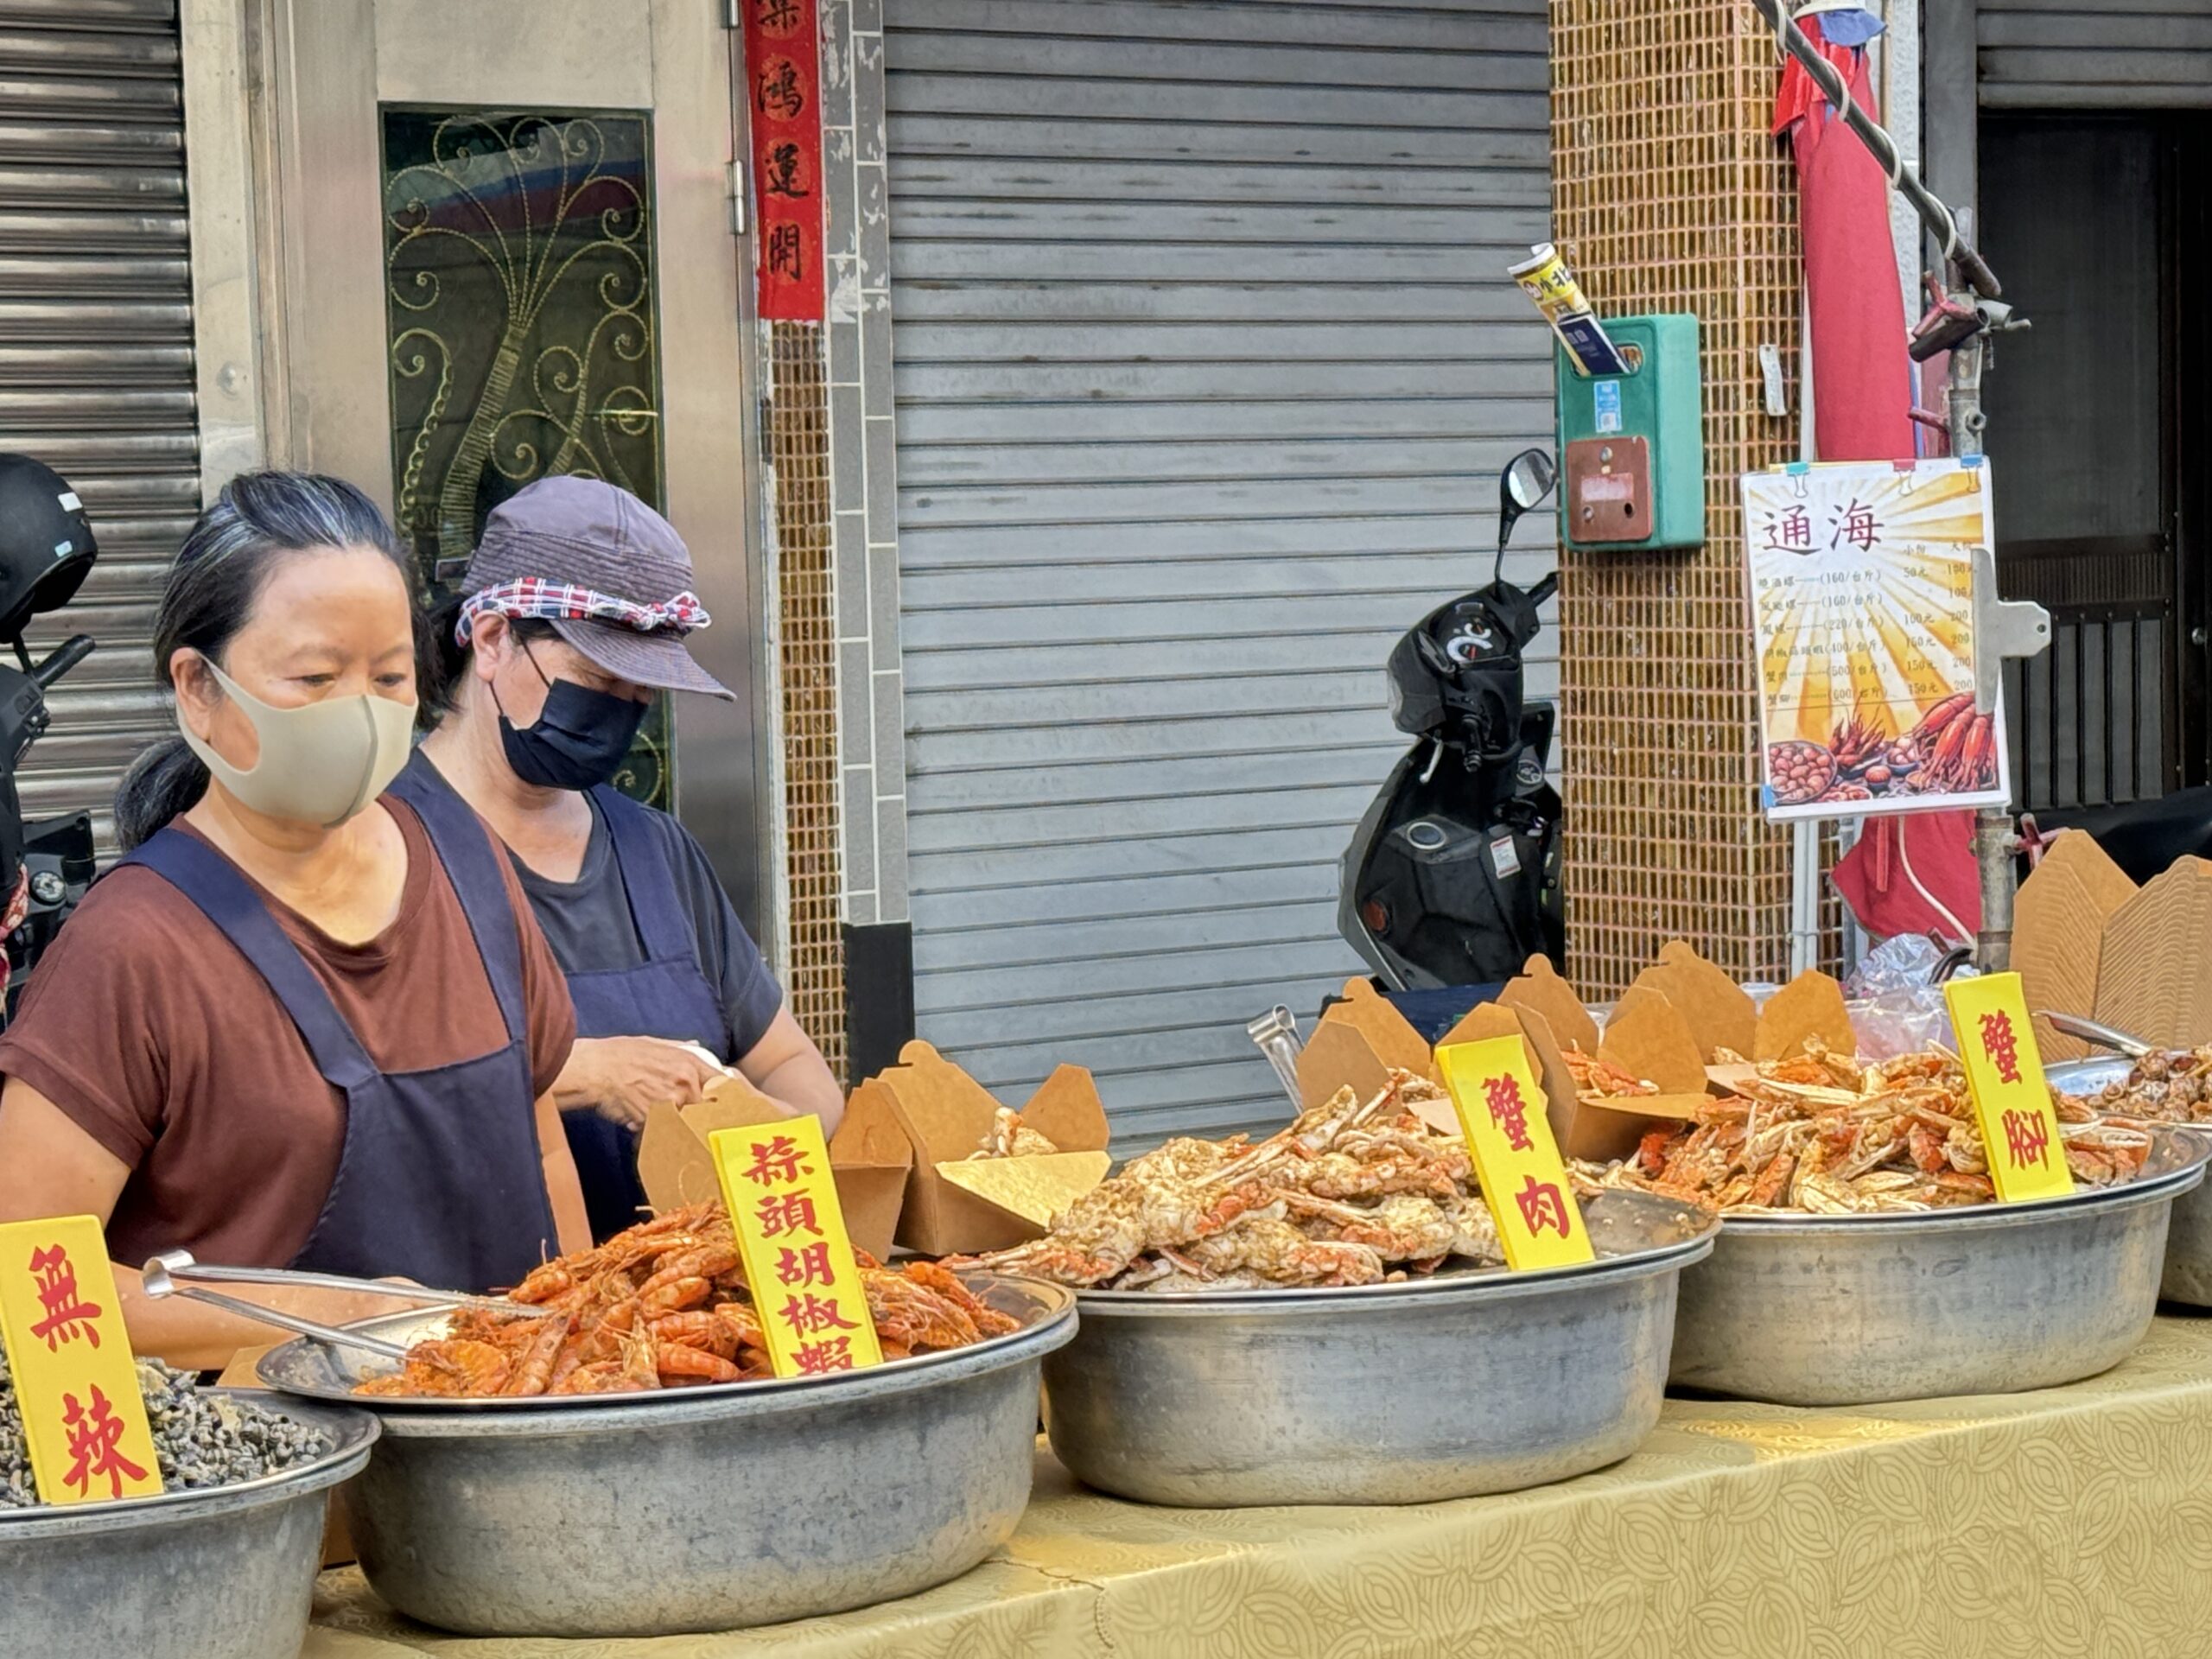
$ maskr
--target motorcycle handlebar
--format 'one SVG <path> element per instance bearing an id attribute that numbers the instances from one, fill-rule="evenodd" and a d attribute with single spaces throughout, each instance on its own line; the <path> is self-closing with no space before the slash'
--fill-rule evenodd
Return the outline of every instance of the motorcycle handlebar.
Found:
<path id="1" fill-rule="evenodd" d="M 96 642 L 91 636 L 80 634 L 69 639 L 32 669 L 31 677 L 42 690 L 49 690 L 65 675 L 85 659 L 95 648 Z"/>

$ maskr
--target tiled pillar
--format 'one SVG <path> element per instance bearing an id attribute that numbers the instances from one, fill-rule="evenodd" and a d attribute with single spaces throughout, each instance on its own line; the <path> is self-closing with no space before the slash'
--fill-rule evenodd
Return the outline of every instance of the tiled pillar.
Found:
<path id="1" fill-rule="evenodd" d="M 911 955 L 906 880 L 905 765 L 899 632 L 896 480 L 881 0 L 821 0 L 821 24 L 829 278 L 829 402 L 842 839 L 842 902 L 855 1074 L 861 1075 L 911 1032 Z"/>

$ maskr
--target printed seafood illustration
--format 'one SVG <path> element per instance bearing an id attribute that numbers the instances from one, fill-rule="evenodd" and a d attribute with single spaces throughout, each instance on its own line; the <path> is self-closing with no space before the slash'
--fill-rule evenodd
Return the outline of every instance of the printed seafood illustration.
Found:
<path id="1" fill-rule="evenodd" d="M 2002 709 L 1977 699 L 1973 549 L 1992 544 L 1990 468 L 1978 458 L 1969 465 L 1953 461 L 1802 467 L 1743 477 L 1747 565 L 1760 689 L 1765 810 L 1773 817 L 1845 817 L 1890 810 L 1999 804 L 2009 797 Z"/>

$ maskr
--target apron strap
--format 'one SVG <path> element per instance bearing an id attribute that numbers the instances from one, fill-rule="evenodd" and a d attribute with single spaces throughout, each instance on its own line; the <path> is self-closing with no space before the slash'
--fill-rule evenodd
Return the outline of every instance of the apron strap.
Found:
<path id="1" fill-rule="evenodd" d="M 615 862 L 621 874 L 634 924 L 648 960 L 696 962 L 697 948 L 692 927 L 678 902 L 675 874 L 660 837 L 648 820 L 651 810 L 608 785 L 599 785 L 589 792 L 607 827 Z"/>
<path id="2" fill-rule="evenodd" d="M 457 895 L 499 1004 L 510 1040 L 524 1039 L 528 1029 L 523 988 L 520 932 L 499 863 L 506 855 L 483 821 L 418 750 L 389 791 L 416 810 Z"/>
<path id="3" fill-rule="evenodd" d="M 377 1075 L 376 1068 L 297 947 L 236 866 L 207 842 L 175 828 L 164 828 L 121 862 L 150 869 L 191 900 L 261 976 L 294 1023 L 324 1080 L 344 1091 L 359 1088 Z"/>

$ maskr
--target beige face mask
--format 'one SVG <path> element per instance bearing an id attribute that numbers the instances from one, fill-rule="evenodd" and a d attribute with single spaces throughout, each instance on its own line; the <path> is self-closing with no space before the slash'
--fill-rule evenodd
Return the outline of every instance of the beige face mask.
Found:
<path id="1" fill-rule="evenodd" d="M 245 691 L 211 661 L 203 658 L 219 686 L 248 717 L 257 735 L 260 756 L 251 770 L 240 772 L 185 726 L 180 709 L 179 728 L 188 746 L 241 804 L 270 817 L 334 829 L 365 810 L 396 778 L 410 759 L 416 705 L 372 694 L 338 697 L 296 708 L 275 709 Z"/>

